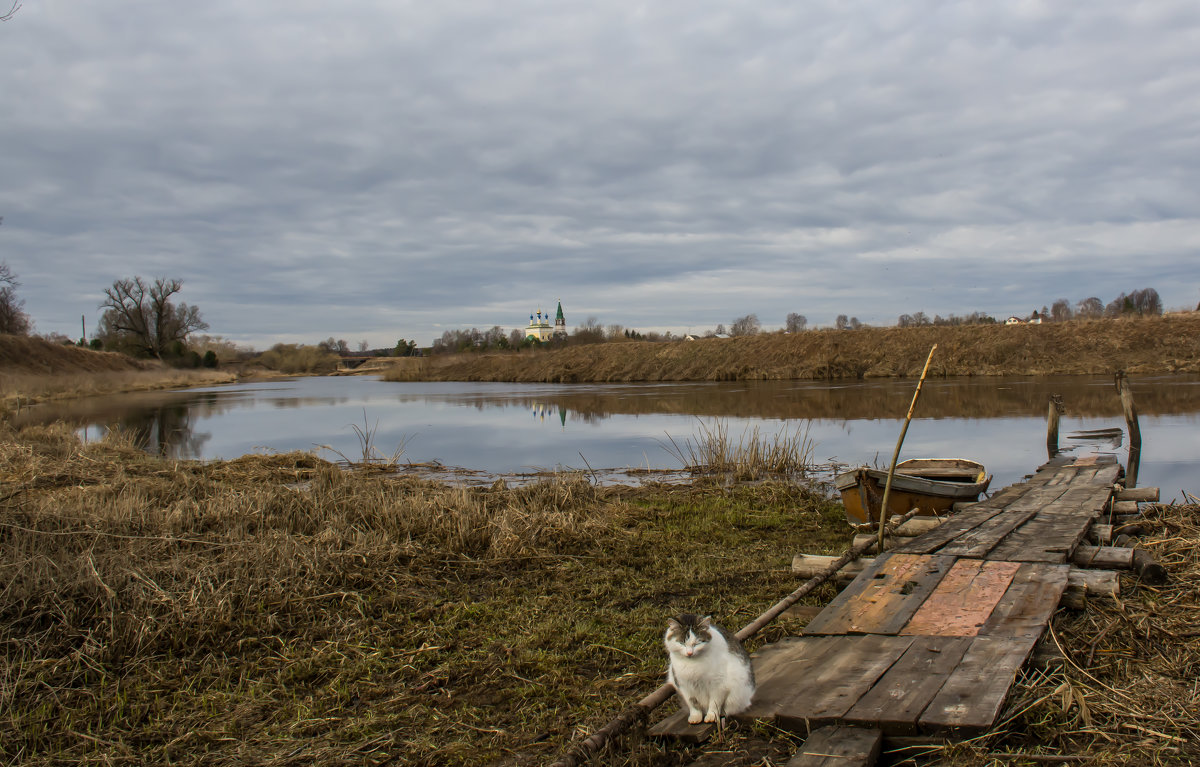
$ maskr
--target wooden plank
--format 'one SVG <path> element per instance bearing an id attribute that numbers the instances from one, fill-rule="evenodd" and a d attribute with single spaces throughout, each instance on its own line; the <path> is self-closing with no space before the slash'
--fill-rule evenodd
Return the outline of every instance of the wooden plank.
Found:
<path id="1" fill-rule="evenodd" d="M 978 636 L 973 638 L 963 658 L 918 720 L 920 727 L 928 732 L 950 732 L 960 736 L 968 736 L 983 732 L 994 724 L 1003 705 L 1007 693 L 1024 661 L 1036 643 L 1036 639 L 1025 637 Z"/>
<path id="2" fill-rule="evenodd" d="M 937 553 L 952 556 L 981 558 L 996 546 L 1009 534 L 1036 514 L 1035 509 L 1020 511 L 1006 511 L 993 517 L 983 524 L 960 536 L 939 549 Z"/>
<path id="3" fill-rule="evenodd" d="M 882 750 L 883 733 L 877 729 L 857 727 L 826 726 L 813 731 L 793 757 L 787 763 L 786 767 L 870 767 L 876 763 Z"/>
<path id="4" fill-rule="evenodd" d="M 915 538 L 892 550 L 897 553 L 912 554 L 931 554 L 960 535 L 974 528 L 1001 513 L 1001 509 L 976 504 L 969 509 L 955 514 L 946 522 L 938 528 Z"/>
<path id="5" fill-rule="evenodd" d="M 975 559 L 959 559 L 954 565 L 901 631 L 905 635 L 975 636 L 988 621 L 994 608 L 1004 595 L 1021 566 L 1011 562 L 991 562 Z M 1052 604 L 1057 605 L 1057 595 Z"/>
<path id="6" fill-rule="evenodd" d="M 866 569 L 816 618 L 804 628 L 805 635 L 865 633 L 876 634 L 896 634 L 901 630 L 953 564 L 953 558 L 947 557 L 888 553 L 876 558 L 875 563 Z"/>
<path id="7" fill-rule="evenodd" d="M 1036 639 L 1041 636 L 1053 615 L 1068 584 L 1072 566 L 1040 563 L 1021 564 L 1007 590 L 980 631 L 981 635 L 1031 638 Z"/>
<path id="8" fill-rule="evenodd" d="M 811 678 L 827 659 L 842 651 L 841 644 L 846 638 L 838 636 L 792 638 L 761 648 L 751 656 L 756 679 L 756 691 L 749 708 L 733 718 L 744 721 L 762 718 L 773 718 L 777 713 L 781 703 L 791 699 L 800 691 L 808 689 Z"/>
<path id="9" fill-rule="evenodd" d="M 1055 486 L 1064 484 L 1068 484 L 1075 478 L 1079 471 L 1077 467 L 1065 466 L 1052 473 L 1045 483 L 1047 486 Z"/>
<path id="10" fill-rule="evenodd" d="M 911 637 L 865 635 L 840 638 L 840 651 L 826 659 L 808 678 L 797 680 L 797 693 L 790 699 L 780 703 L 775 722 L 781 727 L 797 733 L 805 733 L 820 725 L 838 723 L 841 718 L 907 650 L 913 641 Z"/>
<path id="11" fill-rule="evenodd" d="M 1093 520 L 1101 513 L 1108 491 L 1102 487 L 1084 487 L 1070 489 L 1038 512 L 1035 516 L 1006 538 L 985 556 L 989 560 L 1065 562 L 1087 533 Z"/>
<path id="12" fill-rule="evenodd" d="M 849 723 L 877 726 L 889 735 L 904 734 L 915 734 L 918 730 L 917 720 L 955 668 L 972 642 L 971 638 L 917 636 L 905 653 L 845 715 L 844 720 Z"/>
<path id="13" fill-rule="evenodd" d="M 717 725 L 712 723 L 688 724 L 688 710 L 684 707 L 649 728 L 646 733 L 651 737 L 668 739 L 689 744 L 701 743 L 708 740 Z"/>

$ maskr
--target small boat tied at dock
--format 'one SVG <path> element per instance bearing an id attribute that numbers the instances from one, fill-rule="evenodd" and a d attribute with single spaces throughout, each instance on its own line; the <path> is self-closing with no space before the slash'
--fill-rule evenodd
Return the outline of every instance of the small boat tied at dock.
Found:
<path id="1" fill-rule="evenodd" d="M 949 514 L 955 503 L 976 501 L 989 485 L 992 478 L 981 463 L 959 458 L 923 458 L 906 460 L 897 464 L 888 498 L 888 517 L 900 516 L 915 508 L 924 516 Z M 847 518 L 853 524 L 861 524 L 878 520 L 888 473 L 886 469 L 877 469 L 865 466 L 837 474 L 833 483 L 841 495 Z"/>

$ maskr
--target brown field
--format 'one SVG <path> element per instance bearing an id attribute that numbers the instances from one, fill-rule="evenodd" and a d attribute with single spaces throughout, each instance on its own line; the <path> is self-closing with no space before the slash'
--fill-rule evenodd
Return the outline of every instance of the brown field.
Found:
<path id="1" fill-rule="evenodd" d="M 930 376 L 1108 374 L 1122 369 L 1133 375 L 1200 372 L 1200 312 L 1143 319 L 1103 320 L 1008 326 L 998 325 L 867 328 L 856 331 L 816 330 L 793 334 L 774 333 L 733 339 L 707 339 L 661 343 L 624 341 L 556 349 L 396 359 L 384 376 L 389 380 L 424 380 L 566 382 L 703 381 L 814 379 L 848 379 L 919 376 L 932 345 L 938 344 L 930 369 Z"/>
<path id="2" fill-rule="evenodd" d="M 51 343 L 42 339 L 0 334 L 0 413 L 9 412 L 40 401 L 124 392 L 207 385 L 237 380 L 237 373 L 227 370 L 184 370 L 170 368 L 157 361 L 134 359 L 125 355 Z"/>

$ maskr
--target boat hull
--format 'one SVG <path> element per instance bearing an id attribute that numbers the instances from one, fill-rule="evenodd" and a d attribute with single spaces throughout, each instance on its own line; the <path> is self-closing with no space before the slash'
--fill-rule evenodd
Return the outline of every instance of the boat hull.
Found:
<path id="1" fill-rule="evenodd" d="M 976 501 L 992 481 L 981 464 L 963 459 L 911 459 L 897 465 L 888 499 L 888 517 L 900 516 L 915 508 L 921 516 L 938 516 L 950 513 L 954 503 Z M 887 479 L 887 471 L 864 467 L 838 474 L 834 482 L 842 498 L 848 521 L 855 524 L 877 521 Z"/>

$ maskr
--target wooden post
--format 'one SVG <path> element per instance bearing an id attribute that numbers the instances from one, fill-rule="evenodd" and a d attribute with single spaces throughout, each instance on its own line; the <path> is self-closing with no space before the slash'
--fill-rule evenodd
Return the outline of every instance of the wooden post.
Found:
<path id="1" fill-rule="evenodd" d="M 1052 394 L 1049 399 L 1046 444 L 1049 459 L 1053 459 L 1059 453 L 1059 423 L 1060 417 L 1065 411 L 1061 394 Z"/>
<path id="2" fill-rule="evenodd" d="M 1136 485 L 1140 461 L 1141 439 L 1140 428 L 1136 409 L 1131 388 L 1128 379 L 1123 371 L 1118 371 L 1115 375 L 1116 387 L 1119 393 L 1124 411 L 1129 437 L 1129 450 L 1126 470 L 1125 487 L 1133 489 Z"/>
<path id="3" fill-rule="evenodd" d="M 917 385 L 890 463 L 881 505 L 878 523 L 878 549 L 881 553 L 884 549 L 888 508 L 887 506 L 898 457 L 924 381 L 934 353 L 938 347 L 936 343 L 931 348 Z"/>

